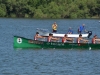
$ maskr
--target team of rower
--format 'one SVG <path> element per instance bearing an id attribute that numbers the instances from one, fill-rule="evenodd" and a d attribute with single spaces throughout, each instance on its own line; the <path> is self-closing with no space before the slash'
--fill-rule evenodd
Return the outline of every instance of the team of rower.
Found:
<path id="1" fill-rule="evenodd" d="M 38 38 L 43 38 L 43 39 L 47 38 L 47 42 L 55 42 L 60 40 L 60 36 L 59 38 L 57 37 L 53 37 L 53 34 L 50 33 L 48 37 L 46 37 L 40 36 L 38 32 L 37 31 L 35 37 L 34 35 L 34 40 L 38 40 Z M 68 37 L 66 33 L 62 39 L 62 43 L 66 43 L 66 42 L 70 43 L 71 42 L 72 43 L 74 41 L 73 38 Z M 83 38 L 82 39 L 82 35 L 80 33 L 79 36 L 76 40 L 77 43 L 88 43 L 90 41 L 88 40 L 87 40 Z M 94 35 L 93 39 L 92 37 L 92 42 L 93 44 L 100 43 L 100 39 L 97 38 L 97 35 Z"/>

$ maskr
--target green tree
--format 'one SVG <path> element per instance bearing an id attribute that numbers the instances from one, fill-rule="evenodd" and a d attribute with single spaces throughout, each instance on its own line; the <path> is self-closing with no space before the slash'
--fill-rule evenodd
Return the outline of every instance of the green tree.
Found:
<path id="1" fill-rule="evenodd" d="M 0 4 L 0 17 L 5 17 L 6 15 L 6 8 L 5 4 Z"/>
<path id="2" fill-rule="evenodd" d="M 97 17 L 99 16 L 100 18 L 100 0 L 0 0 L 0 17 L 25 17 L 40 18 L 88 18 L 96 16 Z"/>

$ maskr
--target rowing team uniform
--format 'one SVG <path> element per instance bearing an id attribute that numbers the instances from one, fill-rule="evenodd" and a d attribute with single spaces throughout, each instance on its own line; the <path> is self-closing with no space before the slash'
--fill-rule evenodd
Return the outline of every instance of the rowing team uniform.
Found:
<path id="1" fill-rule="evenodd" d="M 49 36 L 47 39 L 48 42 L 51 42 L 52 37 Z"/>
<path id="2" fill-rule="evenodd" d="M 66 42 L 66 38 L 63 37 L 62 39 L 62 43 L 65 43 Z"/>
<path id="3" fill-rule="evenodd" d="M 34 38 L 34 40 L 38 40 L 38 35 L 35 35 Z"/>
<path id="4" fill-rule="evenodd" d="M 92 41 L 93 44 L 97 43 L 95 42 L 95 38 L 93 38 Z"/>
<path id="5" fill-rule="evenodd" d="M 80 43 L 80 39 L 78 37 L 77 39 L 77 43 Z"/>
<path id="6" fill-rule="evenodd" d="M 37 37 L 35 35 L 34 40 L 37 40 Z"/>
<path id="7" fill-rule="evenodd" d="M 77 38 L 77 41 L 76 41 L 80 47 L 81 43 L 80 45 L 81 42 L 81 39 L 79 38 Z"/>
<path id="8" fill-rule="evenodd" d="M 81 38 L 77 38 L 77 41 L 76 41 L 78 44 L 82 42 Z"/>

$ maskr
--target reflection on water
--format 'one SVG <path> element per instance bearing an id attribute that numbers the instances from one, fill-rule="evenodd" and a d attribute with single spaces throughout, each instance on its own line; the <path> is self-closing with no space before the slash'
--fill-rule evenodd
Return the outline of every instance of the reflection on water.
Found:
<path id="1" fill-rule="evenodd" d="M 67 19 L 69 20 L 63 19 L 44 20 L 28 19 L 13 19 L 1 18 L 0 21 L 0 30 L 1 34 L 0 41 L 1 39 L 0 46 L 0 74 L 3 75 L 41 75 L 99 75 L 100 73 L 100 65 L 98 65 L 100 62 L 100 51 L 98 50 L 93 51 L 91 50 L 57 50 L 53 49 L 47 50 L 40 49 L 42 50 L 31 50 L 33 49 L 27 50 L 14 50 L 13 47 L 13 36 L 15 35 L 24 37 L 28 38 L 33 39 L 34 33 L 35 35 L 36 28 L 40 28 L 49 29 L 51 32 L 51 26 L 55 21 L 58 25 L 58 32 L 61 33 L 66 33 L 70 25 L 71 26 L 75 34 L 76 33 L 77 27 L 84 23 L 86 24 L 86 28 L 89 30 L 93 31 L 93 35 L 96 34 L 100 37 L 99 32 L 100 24 L 98 21 L 100 20 L 92 19 Z"/>

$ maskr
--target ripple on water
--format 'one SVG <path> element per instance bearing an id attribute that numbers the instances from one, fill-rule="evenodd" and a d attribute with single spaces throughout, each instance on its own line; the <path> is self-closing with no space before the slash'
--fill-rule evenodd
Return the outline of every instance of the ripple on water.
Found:
<path id="1" fill-rule="evenodd" d="M 39 20 L 33 19 L 23 19 L 9 18 L 11 19 L 5 18 L 1 18 L 0 21 L 0 29 L 1 35 L 0 40 L 0 74 L 3 75 L 41 75 L 99 75 L 100 73 L 100 65 L 99 67 L 100 59 L 100 51 L 98 50 L 94 51 L 90 50 L 91 51 L 87 50 L 82 51 L 80 50 L 55 50 L 57 49 L 49 50 L 14 50 L 13 47 L 13 36 L 15 35 L 24 37 L 32 39 L 36 31 L 36 28 L 42 27 L 42 28 L 51 30 L 51 27 L 52 23 L 57 22 L 58 26 L 58 33 L 68 33 L 66 32 L 68 29 L 70 24 L 75 34 L 76 32 L 77 34 L 77 28 L 84 22 L 86 25 L 87 30 L 89 30 L 93 31 L 93 33 L 92 37 L 95 34 L 97 34 L 99 38 L 99 30 L 100 26 L 97 19 L 67 19 L 43 20 L 44 19 Z"/>

